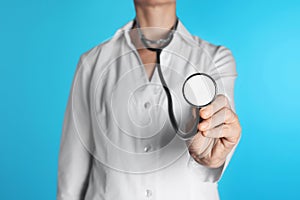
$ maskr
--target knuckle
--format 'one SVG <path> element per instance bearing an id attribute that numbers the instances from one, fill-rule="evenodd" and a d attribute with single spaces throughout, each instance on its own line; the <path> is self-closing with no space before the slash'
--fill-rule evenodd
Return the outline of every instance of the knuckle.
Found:
<path id="1" fill-rule="evenodd" d="M 231 128 L 232 127 L 228 124 L 223 124 L 223 129 L 227 131 L 229 131 Z"/>
<path id="2" fill-rule="evenodd" d="M 226 134 L 230 131 L 230 126 L 227 124 L 223 124 L 222 127 L 222 132 Z"/>
<path id="3" fill-rule="evenodd" d="M 239 134 L 240 135 L 241 135 L 242 129 L 241 125 L 239 124 L 237 129 Z"/>
<path id="4" fill-rule="evenodd" d="M 235 144 L 237 144 L 239 141 L 241 137 L 241 132 L 239 131 L 237 131 L 235 135 L 231 138 L 231 141 Z"/>
<path id="5" fill-rule="evenodd" d="M 224 113 L 225 111 L 225 118 L 228 122 L 229 119 L 230 121 L 234 119 L 235 119 L 235 115 L 231 109 L 227 107 L 226 106 Z"/>
<path id="6" fill-rule="evenodd" d="M 202 131 L 202 135 L 204 136 L 208 136 L 209 132 L 208 134 L 209 131 Z"/>
<path id="7" fill-rule="evenodd" d="M 238 135 L 236 138 L 235 136 L 232 140 L 234 144 L 237 144 L 240 138 Z"/>
<path id="8" fill-rule="evenodd" d="M 230 108 L 226 107 L 225 106 L 224 111 L 226 115 L 227 116 L 231 116 L 232 114 L 232 112 Z"/>
<path id="9" fill-rule="evenodd" d="M 241 135 L 242 130 L 240 126 L 239 125 L 238 132 L 238 136 L 237 134 L 238 141 L 240 139 L 242 134 Z"/>
<path id="10" fill-rule="evenodd" d="M 242 137 L 242 133 L 240 131 L 238 138 L 239 136 L 239 141 Z"/>

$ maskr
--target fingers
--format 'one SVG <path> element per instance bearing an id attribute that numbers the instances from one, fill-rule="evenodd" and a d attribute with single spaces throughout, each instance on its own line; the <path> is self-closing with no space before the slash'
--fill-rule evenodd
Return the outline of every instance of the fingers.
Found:
<path id="1" fill-rule="evenodd" d="M 230 126 L 225 124 L 218 126 L 212 129 L 206 130 L 207 131 L 202 131 L 202 135 L 206 136 L 204 137 L 217 138 L 221 138 L 226 136 L 230 136 L 229 135 L 231 131 L 230 130 Z"/>
<path id="2" fill-rule="evenodd" d="M 198 126 L 199 131 L 201 132 L 204 137 L 213 138 L 224 138 L 224 142 L 228 142 L 230 146 L 230 144 L 234 144 L 238 141 L 241 129 L 237 115 L 231 110 L 229 102 L 227 98 L 223 95 L 218 95 L 214 102 L 204 108 L 200 109 L 200 116 L 204 119 Z"/>
<path id="3" fill-rule="evenodd" d="M 211 151 L 212 147 L 213 144 L 215 140 L 212 138 L 204 137 L 199 131 L 188 144 L 189 151 L 195 153 L 199 156 L 199 155 L 204 156 L 206 155 Z"/>
<path id="4" fill-rule="evenodd" d="M 228 124 L 235 122 L 237 118 L 236 114 L 229 108 L 225 107 L 224 107 L 220 109 L 222 110 L 217 111 L 214 115 L 209 118 L 204 120 L 200 123 L 198 127 L 200 131 L 205 131 L 213 128 L 225 123 Z"/>
<path id="5" fill-rule="evenodd" d="M 202 132 L 202 135 L 209 138 L 226 138 L 227 142 L 231 143 L 232 144 L 236 144 L 238 141 L 240 134 L 240 127 L 238 123 L 236 124 L 224 124 L 209 130 L 205 131 Z"/>
<path id="6" fill-rule="evenodd" d="M 214 168 L 220 167 L 226 160 L 226 158 L 228 154 L 231 150 L 231 148 L 226 148 L 223 144 L 222 140 L 216 140 L 216 143 L 211 151 L 210 156 L 208 157 L 203 158 L 202 161 L 207 165 Z"/>
<path id="7" fill-rule="evenodd" d="M 209 105 L 203 108 L 199 111 L 199 115 L 203 120 L 198 126 L 199 132 L 206 138 L 212 139 L 216 142 L 210 150 L 209 153 L 202 157 L 197 157 L 199 162 L 211 167 L 218 167 L 226 161 L 226 157 L 231 150 L 238 142 L 241 134 L 241 127 L 237 116 L 232 110 L 229 103 L 228 99 L 223 95 L 218 95 L 216 99 Z"/>
<path id="8" fill-rule="evenodd" d="M 226 96 L 222 95 L 218 95 L 214 101 L 209 105 L 205 107 L 200 109 L 199 113 L 202 119 L 207 119 L 209 118 L 221 109 L 225 107 L 230 108 L 230 105 L 228 100 Z"/>

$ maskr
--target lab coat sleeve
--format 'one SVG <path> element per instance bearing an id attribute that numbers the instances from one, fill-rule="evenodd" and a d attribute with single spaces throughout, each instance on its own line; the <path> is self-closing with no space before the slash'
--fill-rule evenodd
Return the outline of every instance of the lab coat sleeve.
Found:
<path id="1" fill-rule="evenodd" d="M 77 120 L 76 123 L 74 118 L 75 112 L 80 112 L 81 116 L 82 115 L 88 119 L 87 115 L 89 111 L 88 106 L 86 85 L 84 79 L 84 69 L 82 58 L 80 58 L 76 70 L 71 89 L 66 107 L 62 130 L 60 147 L 58 165 L 57 195 L 57 200 L 79 200 L 84 199 L 85 191 L 87 184 L 88 176 L 91 163 L 91 156 L 84 146 L 80 138 L 78 131 L 78 127 L 81 123 L 85 123 L 85 126 L 89 126 L 88 122 L 84 121 Z M 75 105 L 74 107 L 74 101 L 80 106 L 79 111 Z M 89 131 L 88 127 L 85 131 Z M 89 134 L 84 132 L 83 134 Z"/>
<path id="2" fill-rule="evenodd" d="M 218 88 L 218 94 L 224 94 L 228 99 L 232 110 L 235 111 L 234 98 L 234 86 L 235 80 L 237 76 L 236 67 L 236 63 L 231 51 L 224 46 L 217 46 L 212 56 L 213 66 L 210 70 L 209 74 L 214 78 L 217 84 Z M 196 170 L 199 177 L 202 181 L 209 182 L 218 182 L 223 174 L 237 146 L 237 143 L 228 155 L 227 154 L 226 160 L 224 164 L 218 168 L 210 168 L 202 165 L 197 162 L 191 157 L 189 159 L 189 164 L 193 169 L 191 170 Z"/>

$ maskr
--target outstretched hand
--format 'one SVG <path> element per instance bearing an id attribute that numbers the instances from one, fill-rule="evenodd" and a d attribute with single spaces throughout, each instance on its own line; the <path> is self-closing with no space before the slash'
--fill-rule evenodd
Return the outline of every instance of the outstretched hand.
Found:
<path id="1" fill-rule="evenodd" d="M 228 99 L 223 95 L 218 95 L 214 101 L 209 105 L 205 107 L 200 109 L 199 114 L 203 120 L 198 126 L 198 133 L 194 136 L 189 145 L 189 151 L 192 157 L 199 163 L 212 168 L 217 168 L 221 166 L 225 161 L 227 156 L 233 148 L 238 142 L 241 135 L 241 128 L 238 117 L 230 107 Z"/>

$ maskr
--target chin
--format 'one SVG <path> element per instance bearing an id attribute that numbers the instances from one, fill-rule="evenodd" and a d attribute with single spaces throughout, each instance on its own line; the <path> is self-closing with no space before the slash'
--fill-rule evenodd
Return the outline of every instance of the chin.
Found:
<path id="1" fill-rule="evenodd" d="M 139 4 L 150 5 L 154 5 L 152 6 L 162 4 L 174 3 L 177 1 L 175 0 L 134 0 L 135 3 Z"/>

